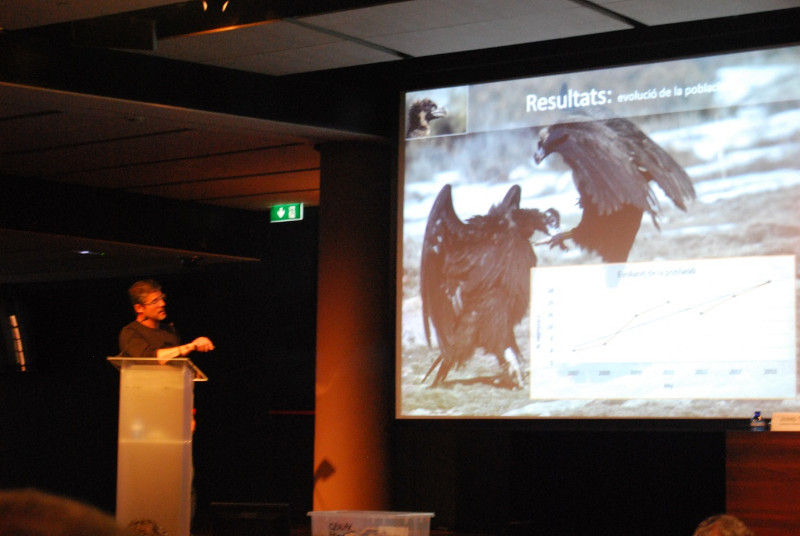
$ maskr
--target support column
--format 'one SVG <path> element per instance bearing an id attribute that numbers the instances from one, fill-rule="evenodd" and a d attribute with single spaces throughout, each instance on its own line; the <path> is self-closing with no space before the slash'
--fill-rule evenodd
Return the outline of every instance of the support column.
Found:
<path id="1" fill-rule="evenodd" d="M 314 476 L 315 480 L 313 504 L 315 510 L 384 510 L 389 508 L 389 425 L 392 418 L 394 345 L 394 321 L 391 228 L 391 151 L 387 145 L 348 142 L 326 144 L 319 147 L 321 158 L 321 198 L 319 216 L 319 253 Z"/>

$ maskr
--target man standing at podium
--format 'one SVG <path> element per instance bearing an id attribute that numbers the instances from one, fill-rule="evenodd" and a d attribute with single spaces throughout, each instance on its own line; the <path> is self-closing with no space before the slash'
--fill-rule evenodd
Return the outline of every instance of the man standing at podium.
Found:
<path id="1" fill-rule="evenodd" d="M 120 356 L 129 357 L 156 357 L 162 365 L 175 357 L 184 357 L 195 351 L 206 352 L 214 349 L 213 343 L 206 337 L 199 337 L 187 344 L 181 344 L 181 340 L 172 324 L 163 324 L 167 316 L 165 308 L 167 296 L 162 292 L 160 284 L 153 280 L 143 280 L 135 282 L 129 289 L 129 296 L 137 318 L 122 328 L 119 336 Z"/>

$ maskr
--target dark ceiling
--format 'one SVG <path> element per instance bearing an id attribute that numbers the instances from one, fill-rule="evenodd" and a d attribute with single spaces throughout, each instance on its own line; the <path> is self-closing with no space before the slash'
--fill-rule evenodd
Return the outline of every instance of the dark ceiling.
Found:
<path id="1" fill-rule="evenodd" d="M 507 71 L 510 76 L 526 61 L 529 69 L 543 52 L 557 62 L 553 44 L 591 42 L 612 49 L 644 34 L 685 28 L 689 38 L 713 40 L 706 30 L 743 32 L 751 26 L 797 22 L 800 0 L 679 0 L 668 2 L 649 0 L 411 0 L 396 2 L 361 0 L 324 1 L 198 0 L 176 3 L 169 0 L 16 0 L 0 4 L 0 176 L 89 187 L 262 213 L 276 203 L 302 202 L 312 207 L 319 204 L 319 159 L 316 144 L 343 141 L 391 142 L 397 127 L 384 119 L 394 113 L 397 84 L 421 84 L 424 71 L 436 71 L 442 81 L 484 65 L 515 66 Z M 61 262 L 64 270 L 55 276 L 42 266 L 42 256 L 30 252 L 52 250 L 57 237 L 70 244 L 62 251 L 90 250 L 99 244 L 79 244 L 81 237 L 42 233 L 40 244 L 27 230 L 5 229 L 0 235 L 0 282 L 39 277 L 68 277 L 67 272 L 81 272 L 82 263 Z M 149 267 L 153 261 L 136 245 L 117 244 L 113 246 L 128 268 Z M 152 250 L 170 263 L 193 252 Z M 216 261 L 241 261 L 238 257 L 220 256 Z M 544 59 L 533 69 L 551 69 Z"/>

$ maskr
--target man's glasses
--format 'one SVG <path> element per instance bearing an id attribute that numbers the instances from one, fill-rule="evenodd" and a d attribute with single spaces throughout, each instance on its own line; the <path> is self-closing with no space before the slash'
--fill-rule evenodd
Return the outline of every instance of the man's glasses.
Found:
<path id="1" fill-rule="evenodd" d="M 160 303 L 166 303 L 166 294 L 162 294 L 161 296 L 149 302 L 143 304 L 143 305 L 148 306 L 152 306 L 156 305 Z"/>

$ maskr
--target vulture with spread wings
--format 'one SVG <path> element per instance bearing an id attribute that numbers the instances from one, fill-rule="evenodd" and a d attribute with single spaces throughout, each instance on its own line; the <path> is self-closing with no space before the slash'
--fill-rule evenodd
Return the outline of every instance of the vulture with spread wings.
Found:
<path id="1" fill-rule="evenodd" d="M 548 227 L 558 227 L 559 215 L 555 210 L 520 209 L 521 188 L 515 185 L 510 188 L 501 203 L 492 206 L 487 214 L 474 216 L 464 222 L 457 215 L 453 206 L 451 185 L 445 185 L 437 196 L 428 218 L 421 255 L 420 285 L 426 340 L 431 347 L 431 325 L 435 331 L 440 352 L 422 382 L 439 366 L 432 385 L 441 385 L 452 368 L 464 365 L 479 347 L 496 356 L 503 370 L 501 383 L 522 388 L 521 353 L 513 330 L 527 312 L 530 289 L 530 270 L 538 261 L 529 240 L 536 230 L 549 234 Z"/>
<path id="2" fill-rule="evenodd" d="M 644 211 L 649 213 L 658 228 L 659 203 L 650 183 L 655 182 L 679 209 L 686 211 L 686 202 L 695 198 L 695 191 L 691 180 L 681 166 L 663 149 L 629 120 L 596 111 L 594 117 L 585 116 L 573 118 L 544 128 L 540 131 L 535 159 L 538 164 L 552 153 L 559 153 L 572 170 L 574 182 L 578 192 L 582 216 L 578 225 L 570 230 L 553 236 L 549 243 L 565 250 L 564 240 L 571 239 L 582 248 L 598 253 L 605 262 L 625 262 L 638 232 Z"/>

